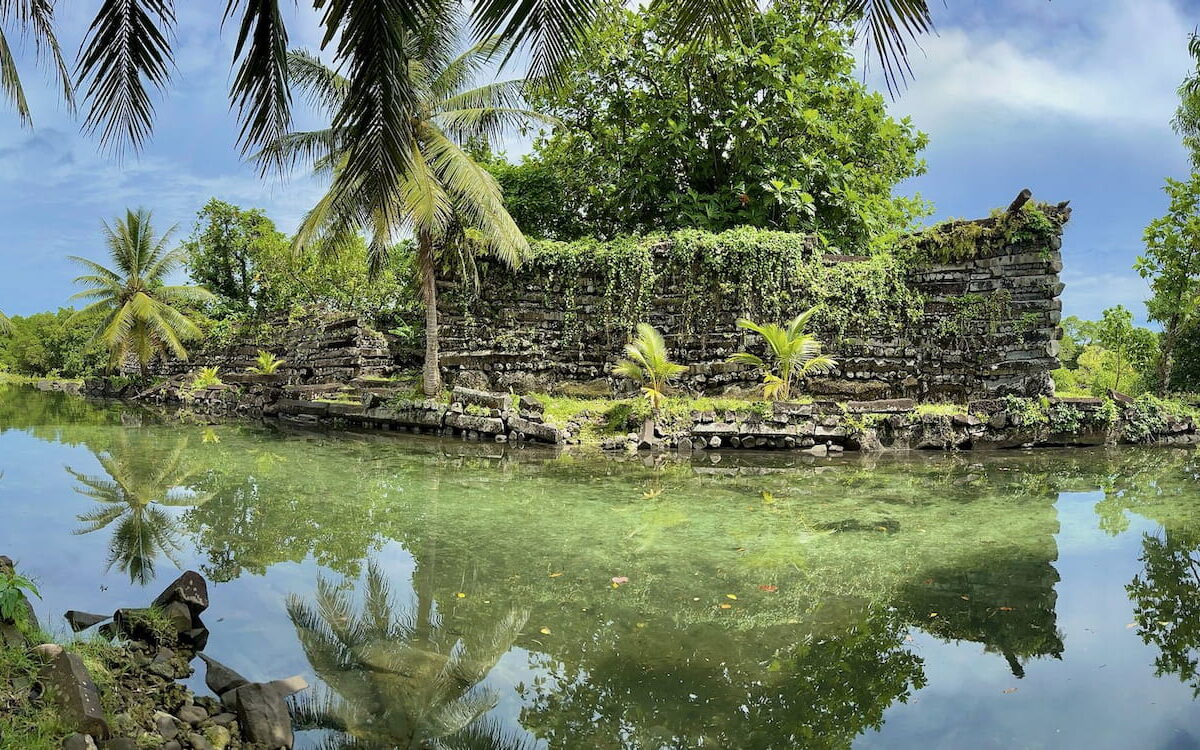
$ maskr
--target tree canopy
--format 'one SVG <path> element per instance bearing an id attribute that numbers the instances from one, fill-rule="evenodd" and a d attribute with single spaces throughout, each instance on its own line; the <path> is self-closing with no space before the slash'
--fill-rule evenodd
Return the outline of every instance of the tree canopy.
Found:
<path id="1" fill-rule="evenodd" d="M 882 98 L 856 78 L 851 48 L 853 29 L 845 24 L 815 19 L 808 3 L 788 0 L 755 15 L 724 39 L 680 47 L 669 42 L 670 16 L 653 9 L 633 12 L 612 6 L 564 72 L 559 86 L 539 90 L 533 101 L 543 111 L 559 118 L 564 124 L 537 141 L 532 159 L 496 170 L 511 195 L 521 182 L 556 182 L 550 205 L 525 203 L 524 196 L 509 201 L 518 223 L 559 240 L 590 234 L 602 237 L 692 227 L 717 231 L 738 225 L 819 232 L 847 248 L 860 248 L 887 231 L 906 226 L 924 210 L 920 200 L 892 197 L 894 185 L 925 170 L 918 156 L 927 139 L 907 121 L 889 117 Z"/>

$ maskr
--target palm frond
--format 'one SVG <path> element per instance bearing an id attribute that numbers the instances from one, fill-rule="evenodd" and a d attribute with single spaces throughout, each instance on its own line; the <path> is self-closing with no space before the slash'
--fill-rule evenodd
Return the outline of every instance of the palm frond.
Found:
<path id="1" fill-rule="evenodd" d="M 85 96 L 90 105 L 83 125 L 88 132 L 99 133 L 101 144 L 120 154 L 127 146 L 139 150 L 152 131 L 154 110 L 149 88 L 162 90 L 169 80 L 173 59 L 169 39 L 175 23 L 173 3 L 169 0 L 103 0 L 87 32 L 76 69 L 76 86 L 88 81 Z"/>
<path id="2" fill-rule="evenodd" d="M 533 77 L 553 76 L 560 66 L 578 46 L 602 3 L 597 0 L 577 0 L 569 3 L 558 0 L 482 0 L 473 6 L 472 14 L 477 37 L 481 39 L 497 37 L 508 42 L 510 46 L 502 62 L 506 62 L 515 50 L 523 47 L 530 50 L 529 72 Z"/>
<path id="3" fill-rule="evenodd" d="M 230 100 L 237 106 L 242 123 L 239 140 L 244 154 L 249 154 L 278 139 L 287 133 L 291 120 L 291 95 L 288 82 L 288 34 L 279 6 L 279 0 L 228 0 L 225 15 L 226 22 L 242 9 L 242 17 L 235 46 L 234 61 L 242 60 L 230 89 Z"/>

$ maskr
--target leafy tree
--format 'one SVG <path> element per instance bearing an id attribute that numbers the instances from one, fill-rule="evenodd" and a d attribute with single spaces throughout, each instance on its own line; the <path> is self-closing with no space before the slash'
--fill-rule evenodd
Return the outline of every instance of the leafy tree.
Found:
<path id="1" fill-rule="evenodd" d="M 652 410 L 657 411 L 670 381 L 687 370 L 685 366 L 672 362 L 669 357 L 665 342 L 660 332 L 648 323 L 638 323 L 636 337 L 625 348 L 626 358 L 619 361 L 613 370 L 614 375 L 627 378 L 642 386 L 642 390 L 650 402 Z"/>
<path id="2" fill-rule="evenodd" d="M 1181 136 L 1190 153 L 1193 169 L 1200 169 L 1200 34 L 1193 32 L 1189 40 L 1188 50 L 1195 62 L 1195 70 L 1187 76 L 1178 89 L 1180 101 L 1172 124 L 1177 134 Z"/>
<path id="3" fill-rule="evenodd" d="M 186 306 L 209 301 L 213 295 L 202 287 L 167 285 L 166 279 L 183 264 L 186 256 L 182 248 L 171 251 L 165 250 L 172 230 L 156 237 L 153 230 L 150 211 L 126 211 L 125 219 L 116 219 L 113 225 L 104 224 L 105 239 L 113 265 L 112 269 L 90 260 L 76 256 L 70 258 L 89 271 L 74 281 L 87 288 L 72 298 L 94 300 L 80 315 L 102 310 L 105 315 L 94 336 L 108 350 L 110 366 L 132 354 L 145 376 L 149 360 L 163 352 L 169 352 L 182 360 L 188 357 L 183 341 L 199 337 L 200 331 L 186 311 Z"/>
<path id="4" fill-rule="evenodd" d="M 499 133 L 508 127 L 542 117 L 538 113 L 522 107 L 523 80 L 500 81 L 476 87 L 471 84 L 478 70 L 504 48 L 490 38 L 455 56 L 449 41 L 458 33 L 458 16 L 442 13 L 430 19 L 431 26 L 424 35 L 406 35 L 400 41 L 412 64 L 408 75 L 413 79 L 413 94 L 420 97 L 420 117 L 413 117 L 414 141 L 409 156 L 416 167 L 405 176 L 395 202 L 371 208 L 360 193 L 346 194 L 339 185 L 354 156 L 353 131 L 339 124 L 335 108 L 351 92 L 352 84 L 307 52 L 291 52 L 288 61 L 301 91 L 330 110 L 332 127 L 316 132 L 289 133 L 259 154 L 259 159 L 312 160 L 318 171 L 333 174 L 333 186 L 306 218 L 295 240 L 297 247 L 335 253 L 366 228 L 374 233 L 367 250 L 368 265 L 374 272 L 385 265 L 389 248 L 378 240 L 397 221 L 411 227 L 416 243 L 416 264 L 425 310 L 425 357 L 423 387 L 428 395 L 441 389 L 438 342 L 437 277 L 440 266 L 456 261 L 469 266 L 472 256 L 483 252 L 514 266 L 528 250 L 528 243 L 504 208 L 499 186 L 487 171 L 472 159 L 461 143 Z"/>
<path id="5" fill-rule="evenodd" d="M 837 364 L 835 360 L 822 352 L 822 343 L 805 329 L 819 309 L 814 307 L 792 319 L 786 327 L 775 324 L 761 325 L 743 317 L 737 321 L 738 327 L 752 331 L 763 338 L 768 348 L 768 361 L 750 352 L 737 352 L 729 358 L 729 362 L 745 364 L 761 369 L 764 373 L 764 395 L 771 400 L 789 400 L 794 382 L 813 374 L 821 374 L 833 371 Z"/>
<path id="6" fill-rule="evenodd" d="M 9 334 L 12 330 L 12 325 L 10 319 L 1 312 L 0 313 L 0 334 Z"/>
<path id="7" fill-rule="evenodd" d="M 420 135 L 412 125 L 423 104 L 405 40 L 415 36 L 445 44 L 451 37 L 433 30 L 446 28 L 437 17 L 462 12 L 463 2 L 368 2 L 364 0 L 313 0 L 314 9 L 320 10 L 323 46 L 333 52 L 347 79 L 346 95 L 336 105 L 335 125 L 347 133 L 345 162 L 332 187 L 340 203 L 358 202 L 366 215 L 379 217 L 372 241 L 382 247 L 391 245 L 404 220 L 392 211 L 405 195 L 404 184 L 423 168 L 413 152 Z M 76 68 L 86 104 L 85 127 L 111 148 L 140 147 L 152 133 L 154 116 L 153 93 L 167 88 L 173 70 L 175 0 L 97 0 L 98 10 L 79 49 Z M 237 27 L 229 100 L 241 120 L 240 145 L 249 154 L 283 136 L 290 129 L 292 100 L 289 91 L 288 33 L 279 0 L 227 0 L 222 21 Z M 528 50 L 532 73 L 539 76 L 556 70 L 578 47 L 603 0 L 552 3 L 517 0 L 486 0 L 469 4 L 471 34 L 476 42 L 494 37 Z M 820 4 L 821 14 L 832 10 L 849 19 L 861 18 L 867 41 L 882 64 L 890 87 L 906 75 L 907 42 L 932 28 L 927 0 L 849 0 Z M 758 6 L 749 0 L 653 0 L 650 7 L 670 14 L 669 34 L 678 41 L 723 35 L 752 15 Z M 47 0 L 5 0 L 0 3 L 0 26 L 13 24 L 50 52 L 68 104 L 73 97 L 70 79 L 55 42 L 51 3 Z M 1 56 L 0 87 L 26 119 L 26 105 L 10 54 Z"/>
<path id="8" fill-rule="evenodd" d="M 101 371 L 106 361 L 106 353 L 100 345 L 93 343 L 93 335 L 102 318 L 101 312 L 78 317 L 73 308 L 63 308 L 55 312 L 43 312 L 28 316 L 16 316 L 10 321 L 11 329 L 8 335 L 0 339 L 0 368 L 27 376 L 51 376 L 82 377 Z"/>
<path id="9" fill-rule="evenodd" d="M 534 103 L 565 124 L 535 144 L 535 160 L 543 176 L 554 175 L 562 184 L 550 224 L 604 237 L 689 227 L 719 231 L 739 224 L 820 233 L 856 250 L 887 231 L 908 226 L 925 209 L 921 200 L 893 197 L 894 185 L 925 170 L 917 155 L 927 140 L 906 120 L 896 121 L 887 114 L 884 100 L 858 80 L 850 48 L 854 30 L 838 23 L 814 21 L 809 3 L 787 0 L 739 25 L 723 40 L 680 48 L 668 42 L 671 16 L 651 10 L 632 12 L 615 6 L 588 39 L 584 51 L 564 72 L 562 86 L 541 90 Z M 539 175 L 528 162 L 517 168 L 522 176 Z"/>
<path id="10" fill-rule="evenodd" d="M 1197 307 L 1200 303 L 1200 172 L 1195 172 L 1186 183 L 1168 178 L 1165 190 L 1171 201 L 1167 214 L 1152 221 L 1145 230 L 1146 253 L 1138 258 L 1134 266 L 1141 276 L 1150 280 L 1152 296 L 1147 302 L 1149 317 L 1163 325 L 1157 371 L 1158 387 L 1164 392 L 1172 387 L 1176 352 L 1182 334 L 1197 318 Z"/>
<path id="11" fill-rule="evenodd" d="M 1200 697 L 1200 602 L 1195 595 L 1200 582 L 1200 540 L 1193 529 L 1176 528 L 1157 536 L 1143 535 L 1143 551 L 1140 558 L 1144 568 L 1126 588 L 1134 607 L 1134 620 L 1137 624 L 1137 631 L 1145 643 L 1156 646 L 1160 654 L 1155 658 L 1156 675 L 1173 674 L 1192 688 L 1195 697 Z"/>
<path id="12" fill-rule="evenodd" d="M 279 256 L 275 249 L 288 247 L 288 239 L 260 209 L 245 210 L 212 197 L 198 213 L 193 233 L 183 246 L 187 254 L 188 273 L 192 280 L 225 300 L 231 306 L 245 310 L 254 307 L 260 296 L 261 274 L 260 259 Z"/>

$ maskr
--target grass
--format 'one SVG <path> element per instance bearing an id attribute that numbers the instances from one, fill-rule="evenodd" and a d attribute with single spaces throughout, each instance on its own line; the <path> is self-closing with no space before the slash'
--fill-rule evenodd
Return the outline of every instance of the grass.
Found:
<path id="1" fill-rule="evenodd" d="M 914 413 L 918 416 L 951 416 L 965 414 L 967 410 L 965 406 L 956 404 L 944 403 L 923 403 L 917 405 Z"/>

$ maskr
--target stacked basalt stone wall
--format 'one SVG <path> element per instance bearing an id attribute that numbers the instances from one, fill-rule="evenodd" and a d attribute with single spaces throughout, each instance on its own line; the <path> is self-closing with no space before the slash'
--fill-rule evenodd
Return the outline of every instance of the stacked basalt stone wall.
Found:
<path id="1" fill-rule="evenodd" d="M 189 373 L 201 367 L 219 367 L 222 377 L 245 372 L 255 364 L 260 350 L 266 350 L 285 361 L 278 372 L 283 382 L 294 384 L 346 383 L 356 378 L 389 375 L 393 368 L 393 360 L 383 335 L 373 330 L 357 317 L 338 317 L 300 322 L 281 321 L 270 327 L 270 334 L 254 341 L 242 341 L 233 346 L 199 351 L 188 361 L 171 360 L 160 364 L 156 373 L 169 376 Z"/>
<path id="2" fill-rule="evenodd" d="M 906 258 L 904 282 L 920 301 L 919 313 L 900 326 L 849 325 L 840 331 L 816 330 L 840 365 L 833 374 L 806 382 L 805 391 L 829 397 L 857 399 L 906 398 L 962 401 L 1006 395 L 1035 396 L 1053 393 L 1049 372 L 1059 366 L 1057 358 L 1061 307 L 1061 231 L 1071 212 L 1064 204 L 1037 207 L 1038 231 L 1022 231 L 1018 217 L 1030 195 L 1025 190 L 1008 212 L 984 219 L 952 223 L 904 240 L 896 258 Z M 634 292 L 601 272 L 585 278 L 567 278 L 547 267 L 536 256 L 514 272 L 495 265 L 485 267 L 476 288 L 443 281 L 440 340 L 443 370 L 451 384 L 523 392 L 554 389 L 565 383 L 587 383 L 598 392 L 624 385 L 609 375 L 622 350 L 629 329 L 614 333 L 602 319 L 602 312 L 620 305 L 619 297 Z M 682 268 L 666 263 L 669 247 L 657 248 L 665 270 L 657 275 L 643 319 L 664 333 L 673 360 L 689 366 L 679 385 L 696 393 L 718 394 L 759 384 L 760 375 L 742 366 L 725 363 L 731 353 L 757 345 L 756 339 L 734 324 L 748 312 L 735 295 L 713 298 L 698 313 L 688 296 L 697 286 L 695 265 Z M 869 258 L 823 253 L 814 241 L 810 262 L 830 265 L 871 263 Z M 699 285 L 719 290 L 723 282 L 718 269 Z M 786 319 L 804 310 L 799 304 L 781 317 Z M 806 289 L 787 290 L 802 302 Z"/>

